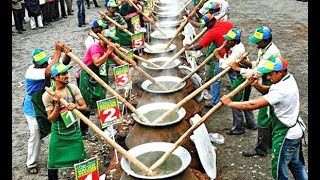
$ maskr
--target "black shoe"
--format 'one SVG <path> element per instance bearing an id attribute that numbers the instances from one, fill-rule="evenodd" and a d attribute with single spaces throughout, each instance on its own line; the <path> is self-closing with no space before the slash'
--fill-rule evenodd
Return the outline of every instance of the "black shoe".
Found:
<path id="1" fill-rule="evenodd" d="M 23 34 L 21 30 L 18 30 L 17 33 L 19 34 Z"/>
<path id="2" fill-rule="evenodd" d="M 68 13 L 68 15 L 75 15 L 72 13 Z"/>
<path id="3" fill-rule="evenodd" d="M 90 6 L 88 6 L 87 9 L 90 9 Z"/>
<path id="4" fill-rule="evenodd" d="M 67 16 L 62 16 L 62 18 L 67 18 Z"/>
<path id="5" fill-rule="evenodd" d="M 98 5 L 96 6 L 94 7 L 102 7 Z"/>
<path id="6" fill-rule="evenodd" d="M 228 135 L 240 135 L 245 133 L 245 130 L 243 129 L 241 130 L 237 129 L 233 129 L 227 132 Z"/>
<path id="7" fill-rule="evenodd" d="M 26 29 L 21 29 L 21 31 L 26 31 Z"/>
<path id="8" fill-rule="evenodd" d="M 251 150 L 242 152 L 242 155 L 246 157 L 256 156 L 257 155 L 262 156 L 266 156 L 266 154 L 260 153 L 259 153 L 254 149 Z"/>

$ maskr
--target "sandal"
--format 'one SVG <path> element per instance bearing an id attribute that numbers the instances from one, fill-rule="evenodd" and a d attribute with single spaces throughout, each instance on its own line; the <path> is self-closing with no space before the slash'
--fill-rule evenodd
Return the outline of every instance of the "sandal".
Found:
<path id="1" fill-rule="evenodd" d="M 30 167 L 32 168 L 27 168 L 30 175 L 31 174 L 37 174 L 38 172 L 38 168 L 36 167 Z"/>

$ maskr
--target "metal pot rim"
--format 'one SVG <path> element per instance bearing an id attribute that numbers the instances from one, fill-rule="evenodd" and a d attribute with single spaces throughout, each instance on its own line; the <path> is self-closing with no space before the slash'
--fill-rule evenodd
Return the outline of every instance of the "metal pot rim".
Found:
<path id="1" fill-rule="evenodd" d="M 171 90 L 163 91 L 157 91 L 149 90 L 147 87 L 151 84 L 153 84 L 154 83 L 149 80 L 145 80 L 141 85 L 141 88 L 146 91 L 152 93 L 158 93 L 162 94 L 175 92 L 181 90 L 186 84 L 185 80 L 184 82 L 180 84 L 180 86 L 175 89 Z M 182 78 L 175 76 L 157 76 L 159 77 L 154 77 L 155 81 L 159 82 L 164 81 L 169 82 L 167 81 L 179 83 L 182 79 Z"/>
<path id="2" fill-rule="evenodd" d="M 143 62 L 141 63 L 144 68 L 154 70 L 165 70 L 174 68 L 180 65 L 181 63 L 182 62 L 178 59 L 173 60 L 170 64 L 165 67 L 161 68 L 153 67 L 151 64 L 150 66 L 145 62 Z M 172 58 L 170 57 L 159 57 L 155 58 L 152 58 L 147 60 L 153 63 L 161 61 L 166 61 Z"/>
<path id="3" fill-rule="evenodd" d="M 177 175 L 184 171 L 190 164 L 191 162 L 191 155 L 184 147 L 180 146 L 174 150 L 172 154 L 177 155 L 180 159 L 182 162 L 180 169 L 172 173 L 164 175 L 158 176 L 145 176 L 137 174 L 130 169 L 130 165 L 128 160 L 124 157 L 121 158 L 121 166 L 124 171 L 128 174 L 137 178 L 146 179 L 162 179 L 172 177 Z M 129 153 L 135 157 L 148 152 L 157 151 L 161 151 L 166 152 L 174 147 L 174 143 L 160 142 L 150 142 L 152 143 L 147 143 L 136 146 L 129 150 L 128 151 Z"/>
<path id="4" fill-rule="evenodd" d="M 146 53 L 155 54 L 168 52 L 173 50 L 177 47 L 176 46 L 175 44 L 171 44 L 166 50 L 156 52 L 156 51 L 150 51 L 149 49 L 145 48 L 143 49 Z M 158 48 L 165 48 L 167 44 L 161 43 L 158 44 L 150 45 L 152 49 L 153 50 L 157 49 Z"/>
<path id="5" fill-rule="evenodd" d="M 176 105 L 175 103 L 165 102 L 155 102 L 157 103 L 152 103 L 143 105 L 137 108 L 138 111 L 142 114 L 144 114 L 151 111 L 159 109 L 163 109 L 170 110 L 170 109 L 175 107 Z M 186 110 L 182 107 L 181 107 L 176 111 L 179 115 L 177 119 L 173 121 L 160 124 L 151 124 L 140 121 L 140 120 L 133 112 L 132 116 L 134 120 L 140 124 L 147 126 L 154 127 L 159 127 L 168 126 L 179 122 L 184 118 L 186 114 Z"/>

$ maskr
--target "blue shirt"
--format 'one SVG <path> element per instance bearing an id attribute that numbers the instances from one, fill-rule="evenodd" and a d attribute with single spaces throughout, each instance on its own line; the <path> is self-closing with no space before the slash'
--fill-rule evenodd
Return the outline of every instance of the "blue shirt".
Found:
<path id="1" fill-rule="evenodd" d="M 25 74 L 25 82 L 26 88 L 25 97 L 22 110 L 24 114 L 30 116 L 35 117 L 35 113 L 31 99 L 31 96 L 35 93 L 41 91 L 45 86 L 46 79 L 45 78 L 45 69 L 47 68 L 35 68 L 34 65 L 30 65 Z"/>

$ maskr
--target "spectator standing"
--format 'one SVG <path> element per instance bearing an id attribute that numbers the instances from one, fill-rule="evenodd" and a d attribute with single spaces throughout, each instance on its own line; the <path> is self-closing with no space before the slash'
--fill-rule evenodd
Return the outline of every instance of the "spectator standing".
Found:
<path id="1" fill-rule="evenodd" d="M 84 0 L 76 0 L 77 5 L 78 9 L 77 17 L 78 19 L 78 27 L 84 27 L 86 23 L 85 22 L 85 13 Z"/>
<path id="2" fill-rule="evenodd" d="M 23 28 L 23 24 L 25 11 L 23 10 L 21 0 L 12 0 L 12 9 L 14 21 L 15 28 L 19 34 L 22 34 L 22 31 L 26 31 L 27 30 Z"/>
<path id="3" fill-rule="evenodd" d="M 25 5 L 28 12 L 28 16 L 30 17 L 30 26 L 32 30 L 36 29 L 36 27 L 43 28 L 43 24 L 42 20 L 40 4 L 39 5 L 39 0 L 25 0 Z"/>
<path id="4" fill-rule="evenodd" d="M 90 4 L 89 0 L 85 0 L 85 1 L 87 5 L 87 9 L 90 9 Z M 96 7 L 100 7 L 98 3 L 97 4 L 97 0 L 93 0 L 93 2 L 95 6 Z"/>

